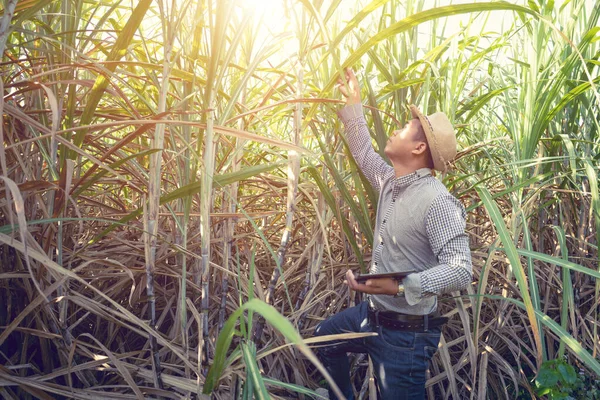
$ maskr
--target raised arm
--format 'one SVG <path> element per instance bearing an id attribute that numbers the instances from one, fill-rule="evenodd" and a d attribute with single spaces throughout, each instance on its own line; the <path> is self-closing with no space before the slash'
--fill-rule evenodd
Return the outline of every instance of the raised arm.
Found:
<path id="1" fill-rule="evenodd" d="M 344 124 L 346 138 L 347 138 L 350 150 L 362 172 L 369 181 L 375 190 L 380 191 L 383 180 L 395 172 L 393 168 L 387 163 L 382 158 L 379 154 L 374 151 L 371 139 L 363 113 L 360 95 L 360 87 L 357 79 L 354 73 L 350 68 L 346 68 L 344 77 L 341 77 L 338 81 L 340 91 L 346 98 L 346 107 L 337 113 Z"/>

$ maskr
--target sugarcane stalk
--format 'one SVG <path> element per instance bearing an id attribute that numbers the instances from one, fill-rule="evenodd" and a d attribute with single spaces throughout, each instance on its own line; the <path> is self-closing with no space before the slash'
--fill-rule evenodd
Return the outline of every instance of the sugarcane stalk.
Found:
<path id="1" fill-rule="evenodd" d="M 4 52 L 9 32 L 9 26 L 14 14 L 17 2 L 17 0 L 7 0 L 4 4 L 4 13 L 0 22 L 0 62 L 4 57 Z M 0 147 L 0 165 L 2 169 L 2 174 L 8 178 L 8 171 L 5 153 L 5 148 L 4 145 Z M 12 197 L 7 184 L 5 187 L 5 195 L 7 200 L 7 204 L 12 204 Z M 4 123 L 0 122 L 0 143 L 5 143 L 3 129 Z M 7 207 L 7 212 L 9 223 L 13 226 L 13 215 L 10 207 Z M 4 93 L 4 80 L 3 73 L 0 73 L 0 93 Z M 0 116 L 4 116 L 4 99 L 0 99 Z"/>
<path id="2" fill-rule="evenodd" d="M 223 267 L 228 270 L 232 270 L 232 248 L 234 240 L 233 238 L 236 224 L 235 219 L 229 218 L 225 220 L 224 239 L 223 262 Z M 226 212 L 233 214 L 237 211 L 238 189 L 239 185 L 238 182 L 234 182 L 225 189 L 225 198 L 223 203 L 227 205 Z M 221 290 L 221 298 L 218 322 L 218 330 L 222 330 L 226 315 L 226 307 L 229 282 L 227 273 L 224 273 L 223 276 Z M 234 139 L 234 159 L 232 165 L 232 172 L 236 173 L 240 169 L 242 158 L 242 150 L 246 140 L 238 140 Z M 245 120 L 241 119 L 239 123 L 240 130 L 246 130 Z M 241 97 L 241 101 L 244 105 L 246 101 L 246 91 L 244 90 Z"/>
<path id="3" fill-rule="evenodd" d="M 152 200 L 153 196 L 151 195 L 149 201 L 149 207 L 146 206 L 146 202 L 144 197 L 144 215 L 145 249 L 146 263 L 145 267 L 146 277 L 146 290 L 148 305 L 148 314 L 150 322 L 150 326 L 156 330 L 156 313 L 154 283 L 154 277 L 156 253 L 156 246 L 157 222 L 155 218 L 159 215 L 156 204 L 157 200 Z M 156 340 L 153 335 L 149 335 L 149 341 L 152 354 L 152 361 L 154 376 L 154 387 L 162 387 L 160 375 L 160 361 L 158 357 L 158 352 Z M 152 182 L 152 177 L 153 173 L 151 173 L 151 183 L 149 193 L 154 194 L 155 192 Z M 156 163 L 151 161 L 151 166 Z"/>
<path id="4" fill-rule="evenodd" d="M 208 361 L 208 347 L 204 340 L 208 335 L 209 289 L 210 265 L 210 212 L 212 201 L 212 192 L 213 174 L 215 161 L 216 139 L 214 129 L 214 98 L 211 92 L 209 103 L 209 110 L 207 114 L 206 128 L 204 138 L 205 142 L 203 159 L 204 165 L 202 176 L 200 207 L 200 229 L 201 241 L 200 282 L 202 290 L 201 295 L 201 305 L 202 327 L 199 346 L 203 349 L 204 356 L 203 361 Z"/>
<path id="5" fill-rule="evenodd" d="M 9 29 L 9 25 L 14 15 L 15 7 L 16 9 L 17 0 L 4 0 L 4 10 L 2 18 L 0 22 L 0 54 L 3 58 L 6 42 L 8 37 Z"/>
<path id="6" fill-rule="evenodd" d="M 199 348 L 203 349 L 203 356 L 202 363 L 206 364 L 209 358 L 208 345 L 203 339 L 208 336 L 209 319 L 208 321 L 210 290 L 209 284 L 210 270 L 210 211 L 212 207 L 212 191 L 216 149 L 218 138 L 214 131 L 215 119 L 215 94 L 223 76 L 218 74 L 219 64 L 226 45 L 225 33 L 232 10 L 231 1 L 216 2 L 215 20 L 212 19 L 212 2 L 208 2 L 208 11 L 211 36 L 211 47 L 204 96 L 204 101 L 206 121 L 206 127 L 203 135 L 198 138 L 198 146 L 204 145 L 203 160 L 203 167 L 201 175 L 200 212 L 201 255 L 199 265 L 196 262 L 196 268 L 194 272 L 194 281 L 201 286 L 201 304 L 202 328 L 199 337 Z"/>
<path id="7" fill-rule="evenodd" d="M 51 138 L 51 147 L 52 165 L 56 165 L 57 171 L 66 159 L 64 152 L 61 152 L 60 160 L 56 160 L 58 149 L 55 131 L 58 127 L 53 128 L 53 134 Z M 60 5 L 63 13 L 62 22 L 63 30 L 67 32 L 75 31 L 68 22 L 72 21 L 71 2 L 65 2 Z M 62 220 L 57 221 L 58 228 L 57 241 L 57 263 L 63 266 L 63 236 L 64 232 Z M 66 175 L 66 183 L 64 188 L 65 204 L 66 206 L 67 198 L 70 192 L 71 184 L 74 168 L 73 160 L 68 160 L 71 161 L 63 165 L 67 168 Z M 72 46 L 63 46 L 60 55 L 60 63 L 64 65 L 71 62 Z M 67 312 L 67 302 L 62 302 L 59 306 L 59 322 L 63 330 L 66 326 Z M 72 79 L 74 75 L 74 70 L 69 70 L 60 74 L 62 79 Z M 64 295 L 64 287 L 58 288 L 58 296 Z M 62 104 L 64 96 L 59 95 L 61 104 L 58 109 L 63 110 Z M 73 38 L 70 35 L 64 39 L 66 43 L 73 45 L 68 40 Z M 62 210 L 59 211 L 62 215 Z M 55 148 L 57 149 L 55 154 Z"/>
<path id="8" fill-rule="evenodd" d="M 285 263 L 285 255 L 292 236 L 293 221 L 295 210 L 295 201 L 297 196 L 300 165 L 300 155 L 294 150 L 288 151 L 287 188 L 286 217 L 286 223 L 277 253 L 276 267 L 273 271 L 269 284 L 265 300 L 269 304 L 273 304 L 275 289 Z M 302 119 L 302 103 L 298 101 L 295 105 L 293 124 L 293 143 L 299 145 L 301 137 Z M 297 75 L 298 83 L 296 89 L 296 98 L 301 100 L 303 91 L 303 74 L 302 63 L 299 61 Z M 265 323 L 264 318 L 260 317 L 256 326 L 254 337 L 256 343 L 262 337 L 262 333 Z"/>
<path id="9" fill-rule="evenodd" d="M 183 210 L 183 216 L 180 222 L 182 236 L 181 240 L 184 251 L 179 254 L 179 265 L 181 265 L 181 277 L 179 303 L 178 307 L 179 315 L 179 325 L 181 332 L 181 340 L 184 353 L 189 355 L 189 342 L 187 326 L 188 317 L 187 306 L 187 273 L 188 265 L 185 250 L 187 250 L 188 224 L 190 214 L 192 206 L 192 196 L 187 196 L 179 202 Z M 199 44 L 201 39 L 202 29 L 201 17 L 203 9 L 203 3 L 201 2 L 197 5 L 194 17 L 195 24 L 193 38 L 190 44 L 191 48 L 190 53 L 186 60 L 188 64 L 188 70 L 194 71 L 199 52 Z M 182 172 L 184 185 L 189 184 L 196 180 L 196 174 L 191 172 L 197 170 L 197 158 L 195 157 L 193 163 L 191 158 L 192 154 L 188 145 L 191 143 L 191 126 L 182 126 L 184 139 L 186 146 L 184 152 L 184 169 Z M 184 84 L 184 99 L 183 108 L 187 111 L 193 109 L 193 103 L 190 99 L 196 83 L 196 74 L 191 81 Z M 181 118 L 185 121 L 190 120 L 189 115 L 186 111 Z M 186 366 L 186 377 L 189 377 L 189 370 Z"/>
<path id="10" fill-rule="evenodd" d="M 224 221 L 224 232 L 223 263 L 223 267 L 230 271 L 232 255 L 233 234 L 235 222 L 232 218 L 229 218 Z M 226 315 L 227 294 L 229 285 L 227 273 L 223 273 L 221 285 L 221 296 L 219 308 L 218 325 L 217 324 L 219 333 L 223 327 Z M 235 204 L 232 205 L 230 200 L 229 202 L 225 202 L 230 210 L 235 210 Z"/>
<path id="11" fill-rule="evenodd" d="M 312 247 L 312 252 L 310 262 L 310 266 L 306 272 L 302 290 L 295 305 L 295 311 L 303 309 L 303 304 L 305 304 L 306 297 L 311 289 L 311 283 L 314 284 L 317 282 L 321 267 L 324 247 L 324 237 L 322 229 L 318 229 L 317 236 L 315 239 L 315 243 Z M 324 220 L 326 211 L 325 210 L 325 204 L 323 196 L 319 191 L 317 205 L 319 214 L 321 215 L 321 220 Z M 303 329 L 307 312 L 305 312 L 298 318 L 298 330 L 301 331 Z"/>
<path id="12" fill-rule="evenodd" d="M 164 145 L 165 124 L 157 124 L 152 143 L 152 148 L 158 150 L 150 156 L 148 213 L 144 212 L 147 217 L 147 225 L 144 230 L 147 238 L 145 242 L 146 252 L 146 290 L 148 301 L 148 314 L 150 321 L 150 325 L 153 329 L 157 329 L 156 322 L 156 307 L 154 285 L 154 276 L 156 265 L 156 256 L 159 216 L 161 180 L 162 152 Z M 166 112 L 166 106 L 172 62 L 171 60 L 174 37 L 170 19 L 162 18 L 163 24 L 163 34 L 165 38 L 163 70 L 158 102 L 158 114 Z M 160 367 L 160 357 L 155 336 L 151 334 L 149 340 L 152 355 L 154 386 L 163 389 Z M 165 16 L 163 4 L 159 2 L 160 14 Z"/>

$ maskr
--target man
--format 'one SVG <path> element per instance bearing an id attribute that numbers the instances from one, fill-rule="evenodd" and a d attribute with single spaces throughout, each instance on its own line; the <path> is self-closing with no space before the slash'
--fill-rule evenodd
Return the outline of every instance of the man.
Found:
<path id="1" fill-rule="evenodd" d="M 395 130 L 385 146 L 385 153 L 391 162 L 391 167 L 374 151 L 362 110 L 358 80 L 351 69 L 345 69 L 346 87 L 340 77 L 340 90 L 347 99 L 347 105 L 339 113 L 352 154 L 364 174 L 379 195 L 370 273 L 415 271 L 399 282 L 393 279 L 371 279 L 359 284 L 351 270 L 346 271 L 346 283 L 351 289 L 368 294 L 366 301 L 345 310 L 322 322 L 314 331 L 317 336 L 354 332 L 377 332 L 377 336 L 336 342 L 319 348 L 319 357 L 348 400 L 355 398 L 350 380 L 347 352 L 368 353 L 372 361 L 380 399 L 425 399 L 426 368 L 438 347 L 442 325 L 447 320 L 436 313 L 438 295 L 465 288 L 472 281 L 472 267 L 468 239 L 465 233 L 465 211 L 461 203 L 449 193 L 445 186 L 431 174 L 431 170 L 446 171 L 447 165 L 456 155 L 456 141 L 454 129 L 443 112 L 425 116 L 414 106 L 409 106 L 413 117 L 402 130 Z M 330 398 L 336 398 L 330 389 Z"/>

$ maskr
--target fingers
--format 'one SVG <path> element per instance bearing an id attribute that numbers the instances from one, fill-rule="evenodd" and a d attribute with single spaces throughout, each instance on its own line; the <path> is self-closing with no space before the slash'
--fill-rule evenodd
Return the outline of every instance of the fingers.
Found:
<path id="1" fill-rule="evenodd" d="M 338 77 L 337 81 L 338 85 L 343 85 L 345 82 L 348 83 L 351 81 L 357 80 L 357 79 L 354 72 L 352 68 L 348 67 L 347 66 L 344 70 L 344 74 L 342 76 Z"/>
<path id="2" fill-rule="evenodd" d="M 396 286 L 393 280 L 389 279 L 369 279 L 363 284 L 357 282 L 353 273 L 351 270 L 347 270 L 345 276 L 344 284 L 347 284 L 350 289 L 361 292 L 365 293 L 374 294 L 386 294 L 391 293 L 392 289 L 389 288 L 390 286 L 389 282 L 391 282 L 395 289 Z"/>
<path id="3" fill-rule="evenodd" d="M 348 67 L 346 68 L 345 69 L 346 77 L 348 81 L 352 80 L 356 80 L 356 77 L 354 72 L 352 68 Z"/>
<path id="4" fill-rule="evenodd" d="M 344 281 L 351 289 L 359 291 L 364 291 L 365 284 L 360 284 L 355 280 L 355 276 L 351 270 L 347 270 L 345 278 L 347 279 Z"/>
<path id="5" fill-rule="evenodd" d="M 397 283 L 394 279 L 386 278 L 384 279 L 370 279 L 366 281 L 364 286 L 367 288 L 368 293 L 376 294 L 380 294 L 395 295 L 397 292 Z"/>
<path id="6" fill-rule="evenodd" d="M 338 88 L 344 97 L 348 97 L 348 92 L 345 85 L 344 86 L 344 82 L 341 77 L 339 79 L 338 77 L 337 84 Z"/>
<path id="7" fill-rule="evenodd" d="M 346 273 L 346 280 L 348 284 L 351 288 L 355 288 L 358 284 L 355 279 L 353 272 L 349 269 Z"/>
<path id="8" fill-rule="evenodd" d="M 375 294 L 379 294 L 384 293 L 380 284 L 380 280 L 376 279 L 372 280 L 373 279 L 370 279 L 365 282 L 365 286 L 369 289 L 369 293 Z"/>
<path id="9" fill-rule="evenodd" d="M 348 97 L 348 93 L 346 89 L 343 85 L 339 85 L 338 88 L 344 97 Z"/>
<path id="10" fill-rule="evenodd" d="M 349 67 L 345 67 L 343 74 L 340 75 L 337 80 L 337 84 L 338 88 L 342 94 L 346 99 L 347 105 L 351 105 L 353 104 L 360 103 L 360 88 L 356 77 L 354 71 Z"/>
<path id="11" fill-rule="evenodd" d="M 342 80 L 342 76 L 341 75 L 338 79 L 338 83 L 343 85 L 344 81 L 349 84 L 353 82 L 357 81 L 357 79 L 354 72 L 352 68 L 348 67 L 347 66 L 344 70 L 344 77 L 343 75 L 344 80 Z"/>

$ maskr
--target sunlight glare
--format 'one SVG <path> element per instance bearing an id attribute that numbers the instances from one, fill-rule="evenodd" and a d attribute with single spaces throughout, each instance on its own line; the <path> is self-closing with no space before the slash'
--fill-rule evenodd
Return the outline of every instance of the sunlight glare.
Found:
<path id="1" fill-rule="evenodd" d="M 262 20 L 263 27 L 267 29 L 271 33 L 280 33 L 286 31 L 289 27 L 289 19 L 286 15 L 286 0 L 241 0 L 241 4 L 246 11 L 254 13 L 255 19 L 258 20 Z"/>
<path id="2" fill-rule="evenodd" d="M 280 50 L 271 55 L 269 59 L 272 64 L 278 64 L 284 60 L 297 57 L 299 40 L 294 39 L 294 22 L 293 18 L 294 14 L 293 7 L 289 0 L 239 0 L 240 11 L 247 15 L 251 15 L 256 27 L 256 39 L 260 42 L 266 43 L 270 42 L 277 41 L 281 44 Z"/>

